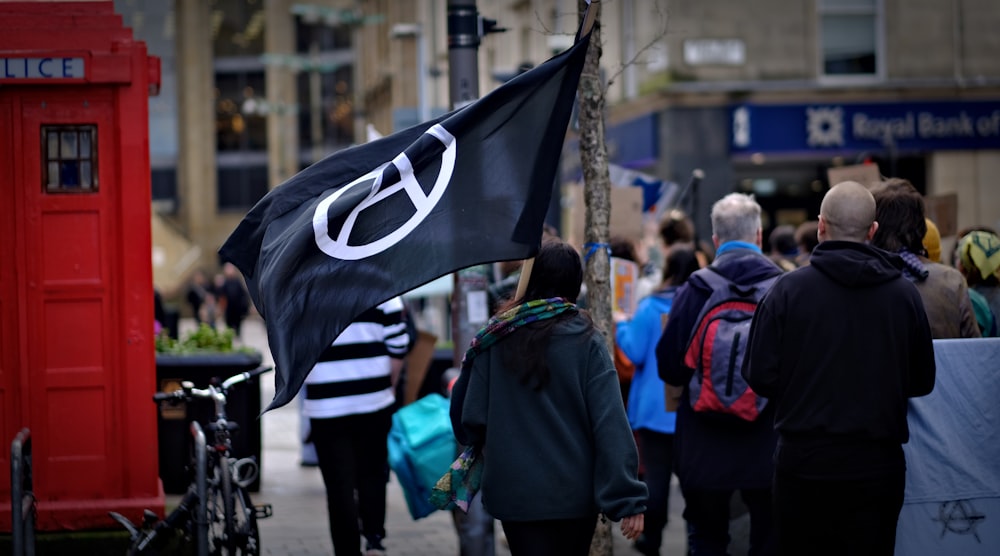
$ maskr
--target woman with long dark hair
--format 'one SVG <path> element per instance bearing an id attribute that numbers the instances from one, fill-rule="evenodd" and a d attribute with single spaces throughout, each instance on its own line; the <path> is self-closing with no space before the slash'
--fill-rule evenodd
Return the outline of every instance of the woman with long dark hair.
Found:
<path id="1" fill-rule="evenodd" d="M 582 284 L 583 268 L 579 254 L 571 245 L 555 240 L 544 243 L 535 259 L 524 295 L 503 307 L 477 335 L 465 355 L 460 376 L 452 392 L 451 418 L 458 441 L 481 449 L 484 461 L 481 495 L 486 509 L 502 522 L 512 555 L 587 554 L 599 513 L 621 523 L 623 535 L 634 540 L 642 531 L 647 489 L 637 478 L 638 456 L 620 397 L 617 375 L 603 337 L 587 314 L 574 305 Z"/>

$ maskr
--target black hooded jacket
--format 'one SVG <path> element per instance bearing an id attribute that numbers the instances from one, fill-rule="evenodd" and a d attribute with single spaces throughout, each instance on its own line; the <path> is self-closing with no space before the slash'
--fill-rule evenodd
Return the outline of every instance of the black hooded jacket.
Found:
<path id="1" fill-rule="evenodd" d="M 757 309 L 751 326 L 749 352 L 742 373 L 753 389 L 775 405 L 775 426 L 780 436 L 776 465 L 813 478 L 876 476 L 903 466 L 901 444 L 908 440 L 907 398 L 926 395 L 934 388 L 935 368 L 932 338 L 921 298 L 915 287 L 900 274 L 898 257 L 864 243 L 825 240 L 813 252 L 810 265 L 784 275 L 773 287 Z"/>

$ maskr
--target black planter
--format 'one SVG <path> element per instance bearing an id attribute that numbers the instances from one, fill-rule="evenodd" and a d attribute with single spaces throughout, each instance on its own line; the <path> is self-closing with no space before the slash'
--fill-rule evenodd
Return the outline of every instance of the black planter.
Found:
<path id="1" fill-rule="evenodd" d="M 198 420 L 208 436 L 207 424 L 213 419 L 214 405 L 210 399 L 198 399 L 189 404 L 160 402 L 158 407 L 159 473 L 165 493 L 183 495 L 192 479 L 190 460 L 192 441 L 189 429 L 190 420 Z M 178 389 L 182 381 L 192 381 L 196 388 L 206 388 L 213 379 L 223 380 L 238 373 L 253 370 L 260 366 L 263 357 L 258 353 L 251 354 L 236 352 L 230 353 L 183 355 L 156 354 L 157 387 L 161 391 Z M 238 458 L 254 456 L 261 466 L 261 430 L 259 416 L 261 409 L 261 398 L 259 376 L 230 388 L 226 410 L 229 420 L 239 422 L 240 429 L 232 438 L 232 455 Z M 259 490 L 260 475 L 250 487 L 251 492 Z"/>

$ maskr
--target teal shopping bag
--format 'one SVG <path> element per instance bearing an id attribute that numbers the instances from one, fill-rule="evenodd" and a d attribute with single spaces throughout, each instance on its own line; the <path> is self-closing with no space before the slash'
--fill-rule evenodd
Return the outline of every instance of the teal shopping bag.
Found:
<path id="1" fill-rule="evenodd" d="M 448 469 L 457 454 L 457 446 L 451 426 L 449 414 L 450 401 L 440 394 L 432 393 L 400 409 L 394 414 L 388 440 L 389 465 L 397 477 L 403 490 L 408 509 L 413 519 L 420 519 L 437 510 L 429 501 L 433 488 L 444 470 Z"/>

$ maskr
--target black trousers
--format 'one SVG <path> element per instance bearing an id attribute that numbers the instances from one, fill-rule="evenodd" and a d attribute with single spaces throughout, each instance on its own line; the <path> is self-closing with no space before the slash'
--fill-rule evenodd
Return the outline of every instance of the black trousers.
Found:
<path id="1" fill-rule="evenodd" d="M 651 551 L 660 549 L 663 531 L 668 521 L 668 502 L 672 472 L 673 452 L 673 435 L 661 433 L 641 428 L 637 433 L 639 454 L 644 466 L 643 480 L 647 486 L 649 493 L 644 519 L 643 548 Z"/>
<path id="2" fill-rule="evenodd" d="M 775 472 L 774 498 L 779 549 L 781 555 L 796 556 L 804 554 L 814 555 L 893 556 L 898 517 L 903 503 L 905 483 L 905 470 L 884 478 L 844 481 L 820 481 L 801 478 L 779 470 Z"/>
<path id="3" fill-rule="evenodd" d="M 315 445 L 318 463 L 326 489 L 329 525 L 335 554 L 357 556 L 360 552 L 360 538 L 362 534 L 367 538 L 385 537 L 387 465 L 387 438 L 391 423 L 392 407 L 377 412 L 325 419 L 311 419 L 310 439 Z"/>
<path id="4" fill-rule="evenodd" d="M 596 526 L 597 514 L 591 517 L 571 519 L 532 521 L 502 521 L 504 530 L 512 556 L 586 556 L 589 552 L 590 545 Z"/>
<path id="5" fill-rule="evenodd" d="M 729 531 L 731 506 L 731 499 L 735 490 L 682 489 L 685 500 L 684 518 L 687 522 L 689 551 L 692 556 L 727 556 L 730 539 Z M 777 553 L 773 525 L 771 488 L 762 489 L 743 489 L 739 491 L 742 499 L 749 511 L 751 526 L 749 556 L 769 556 Z"/>

